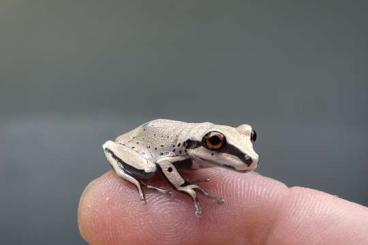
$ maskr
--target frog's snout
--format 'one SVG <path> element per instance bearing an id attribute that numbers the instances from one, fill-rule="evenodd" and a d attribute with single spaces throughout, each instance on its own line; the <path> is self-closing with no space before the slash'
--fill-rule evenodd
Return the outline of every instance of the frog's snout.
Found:
<path id="1" fill-rule="evenodd" d="M 110 146 L 114 143 L 110 140 L 106 141 L 102 146 L 103 150 L 106 151 L 106 149 L 109 149 L 109 145 Z"/>
<path id="2" fill-rule="evenodd" d="M 258 157 L 253 157 L 253 158 L 249 156 L 248 155 L 248 159 L 246 156 L 244 163 L 245 161 L 245 163 L 248 167 L 249 170 L 253 170 L 256 169 L 259 163 L 259 157 L 257 156 Z"/>

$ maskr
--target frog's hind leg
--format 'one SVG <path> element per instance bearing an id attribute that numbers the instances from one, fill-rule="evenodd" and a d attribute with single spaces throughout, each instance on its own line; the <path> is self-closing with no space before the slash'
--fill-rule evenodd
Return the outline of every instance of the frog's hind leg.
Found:
<path id="1" fill-rule="evenodd" d="M 145 202 L 145 197 L 141 187 L 141 182 L 138 180 L 141 178 L 149 178 L 154 175 L 157 168 L 155 164 L 142 157 L 139 153 L 123 145 L 116 142 L 111 141 L 107 141 L 103 146 L 104 151 L 107 159 L 118 176 L 134 184 L 139 192 L 140 199 Z"/>
<path id="2" fill-rule="evenodd" d="M 117 175 L 123 179 L 126 180 L 135 185 L 138 191 L 140 199 L 143 202 L 145 202 L 145 196 L 140 183 L 137 179 L 125 171 L 123 167 L 121 167 L 121 165 L 116 158 L 114 158 L 112 154 L 109 151 L 105 150 L 105 154 L 107 159 Z"/>

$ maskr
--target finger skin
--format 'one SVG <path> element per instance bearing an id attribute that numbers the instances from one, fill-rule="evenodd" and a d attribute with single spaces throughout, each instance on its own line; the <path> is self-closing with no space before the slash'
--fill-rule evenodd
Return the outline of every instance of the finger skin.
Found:
<path id="1" fill-rule="evenodd" d="M 169 196 L 146 189 L 147 204 L 142 204 L 139 200 L 138 195 L 134 186 L 118 178 L 113 172 L 109 172 L 92 182 L 86 189 L 81 197 L 78 215 L 79 226 L 83 238 L 91 244 L 204 244 L 368 244 L 368 208 L 344 200 L 328 194 L 309 189 L 296 187 L 288 188 L 281 182 L 255 174 L 242 174 L 221 169 L 197 170 L 198 175 L 211 177 L 211 181 L 200 185 L 212 194 L 224 197 L 225 203 L 221 206 L 200 196 L 203 212 L 200 218 L 195 217 L 191 199 L 185 195 L 174 191 L 174 196 Z M 169 188 L 164 181 L 154 183 L 164 188 Z"/>

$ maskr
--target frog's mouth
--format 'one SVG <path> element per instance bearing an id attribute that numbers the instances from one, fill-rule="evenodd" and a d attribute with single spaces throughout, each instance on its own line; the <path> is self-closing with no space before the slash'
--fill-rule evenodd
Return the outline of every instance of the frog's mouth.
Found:
<path id="1" fill-rule="evenodd" d="M 239 170 L 232 166 L 228 165 L 217 165 L 231 170 L 238 172 L 245 173 L 252 171 L 250 170 Z"/>
<path id="2" fill-rule="evenodd" d="M 201 161 L 209 163 L 214 166 L 223 167 L 221 168 L 229 169 L 233 171 L 244 173 L 245 173 L 252 171 L 248 169 L 244 170 L 241 170 L 237 169 L 233 166 L 225 164 L 220 164 L 214 161 L 208 160 L 210 159 L 205 159 L 198 156 L 196 156 L 197 159 Z"/>

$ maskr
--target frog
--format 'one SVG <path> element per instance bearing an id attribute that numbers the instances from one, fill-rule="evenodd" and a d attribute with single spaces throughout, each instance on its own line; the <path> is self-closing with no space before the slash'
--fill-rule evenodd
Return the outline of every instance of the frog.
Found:
<path id="1" fill-rule="evenodd" d="M 145 195 L 142 186 L 171 196 L 172 191 L 146 183 L 159 173 L 167 180 L 174 190 L 190 196 L 194 205 L 194 214 L 201 217 L 202 209 L 198 198 L 198 194 L 213 200 L 219 204 L 223 204 L 225 199 L 210 194 L 198 184 L 210 181 L 207 177 L 201 179 L 189 180 L 182 176 L 179 170 L 195 170 L 212 167 L 220 167 L 244 173 L 257 169 L 259 158 L 253 146 L 257 138 L 257 133 L 249 124 L 242 124 L 235 127 L 207 122 L 195 123 L 164 119 L 155 119 L 119 136 L 114 140 L 108 140 L 102 146 L 104 153 L 114 172 L 121 178 L 135 185 L 141 201 L 146 202 Z"/>

